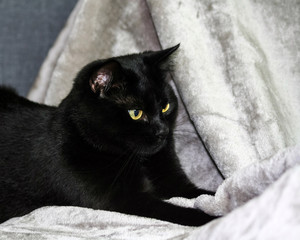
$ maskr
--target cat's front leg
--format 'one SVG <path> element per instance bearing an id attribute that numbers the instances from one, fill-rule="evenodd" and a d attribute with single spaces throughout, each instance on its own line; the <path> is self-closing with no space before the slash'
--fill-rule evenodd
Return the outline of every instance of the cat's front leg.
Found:
<path id="1" fill-rule="evenodd" d="M 155 193 L 161 198 L 168 199 L 166 198 L 176 197 L 195 198 L 203 194 L 213 195 L 216 193 L 214 192 L 197 188 L 187 177 L 183 171 L 181 170 L 181 171 L 173 172 L 169 172 L 168 171 L 167 176 L 161 178 L 154 181 L 154 185 Z"/>
<path id="2" fill-rule="evenodd" d="M 167 146 L 163 149 L 157 154 L 151 157 L 147 163 L 146 163 L 149 176 L 154 186 L 155 192 L 159 197 L 164 198 L 179 197 L 194 198 L 200 195 L 205 194 L 214 195 L 214 192 L 202 189 L 197 188 L 188 178 L 182 169 L 177 156 L 175 152 L 170 146 Z"/>
<path id="3" fill-rule="evenodd" d="M 122 197 L 122 200 L 114 210 L 128 214 L 131 214 L 141 216 L 148 217 L 179 224 L 183 225 L 192 226 L 200 226 L 207 223 L 212 220 L 216 218 L 196 209 L 176 206 L 153 197 L 151 195 L 144 193 L 146 194 L 140 194 L 126 198 Z"/>

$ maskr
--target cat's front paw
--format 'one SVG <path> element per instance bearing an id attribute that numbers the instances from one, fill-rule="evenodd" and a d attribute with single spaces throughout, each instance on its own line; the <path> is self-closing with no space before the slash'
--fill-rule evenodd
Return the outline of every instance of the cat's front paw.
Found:
<path id="1" fill-rule="evenodd" d="M 215 192 L 207 190 L 200 189 L 196 188 L 192 188 L 194 189 L 191 189 L 187 191 L 183 194 L 183 197 L 190 198 L 195 198 L 201 195 L 205 194 L 214 196 L 215 194 Z"/>
<path id="2" fill-rule="evenodd" d="M 185 225 L 188 226 L 201 226 L 210 222 L 211 221 L 216 219 L 220 217 L 214 216 L 212 216 L 205 213 L 200 210 L 196 209 L 192 209 L 188 215 L 182 216 L 182 217 L 179 221 L 178 219 L 179 224 Z"/>

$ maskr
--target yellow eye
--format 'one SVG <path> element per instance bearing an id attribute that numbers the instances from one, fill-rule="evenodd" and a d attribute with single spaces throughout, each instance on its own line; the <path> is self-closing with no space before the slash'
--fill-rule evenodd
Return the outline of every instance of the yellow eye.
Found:
<path id="1" fill-rule="evenodd" d="M 170 106 L 169 102 L 165 107 L 165 108 L 162 109 L 163 114 L 164 113 L 168 111 Z"/>
<path id="2" fill-rule="evenodd" d="M 133 120 L 137 120 L 141 118 L 143 114 L 143 111 L 141 110 L 128 110 L 128 112 L 130 116 Z"/>

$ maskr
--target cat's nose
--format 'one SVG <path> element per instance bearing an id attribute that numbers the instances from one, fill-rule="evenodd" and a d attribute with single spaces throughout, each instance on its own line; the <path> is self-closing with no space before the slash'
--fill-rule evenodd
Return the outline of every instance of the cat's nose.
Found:
<path id="1" fill-rule="evenodd" d="M 169 133 L 169 128 L 166 126 L 161 126 L 154 131 L 156 132 L 154 132 L 156 137 L 162 140 L 166 138 Z"/>

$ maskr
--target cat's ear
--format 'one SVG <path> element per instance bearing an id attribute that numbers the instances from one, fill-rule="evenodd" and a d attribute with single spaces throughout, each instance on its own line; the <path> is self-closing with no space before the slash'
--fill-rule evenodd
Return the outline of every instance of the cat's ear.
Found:
<path id="1" fill-rule="evenodd" d="M 149 62 L 151 62 L 151 64 L 159 64 L 165 62 L 172 53 L 173 53 L 179 48 L 180 44 L 178 44 L 170 48 L 165 49 L 160 51 L 150 52 L 149 55 Z"/>
<path id="2" fill-rule="evenodd" d="M 89 82 L 91 90 L 95 93 L 99 93 L 101 97 L 104 97 L 106 92 L 113 86 L 118 84 L 118 82 L 120 78 L 121 67 L 119 63 L 115 61 L 111 61 L 111 62 L 106 63 L 99 68 L 99 69 L 95 71 L 91 77 Z"/>

